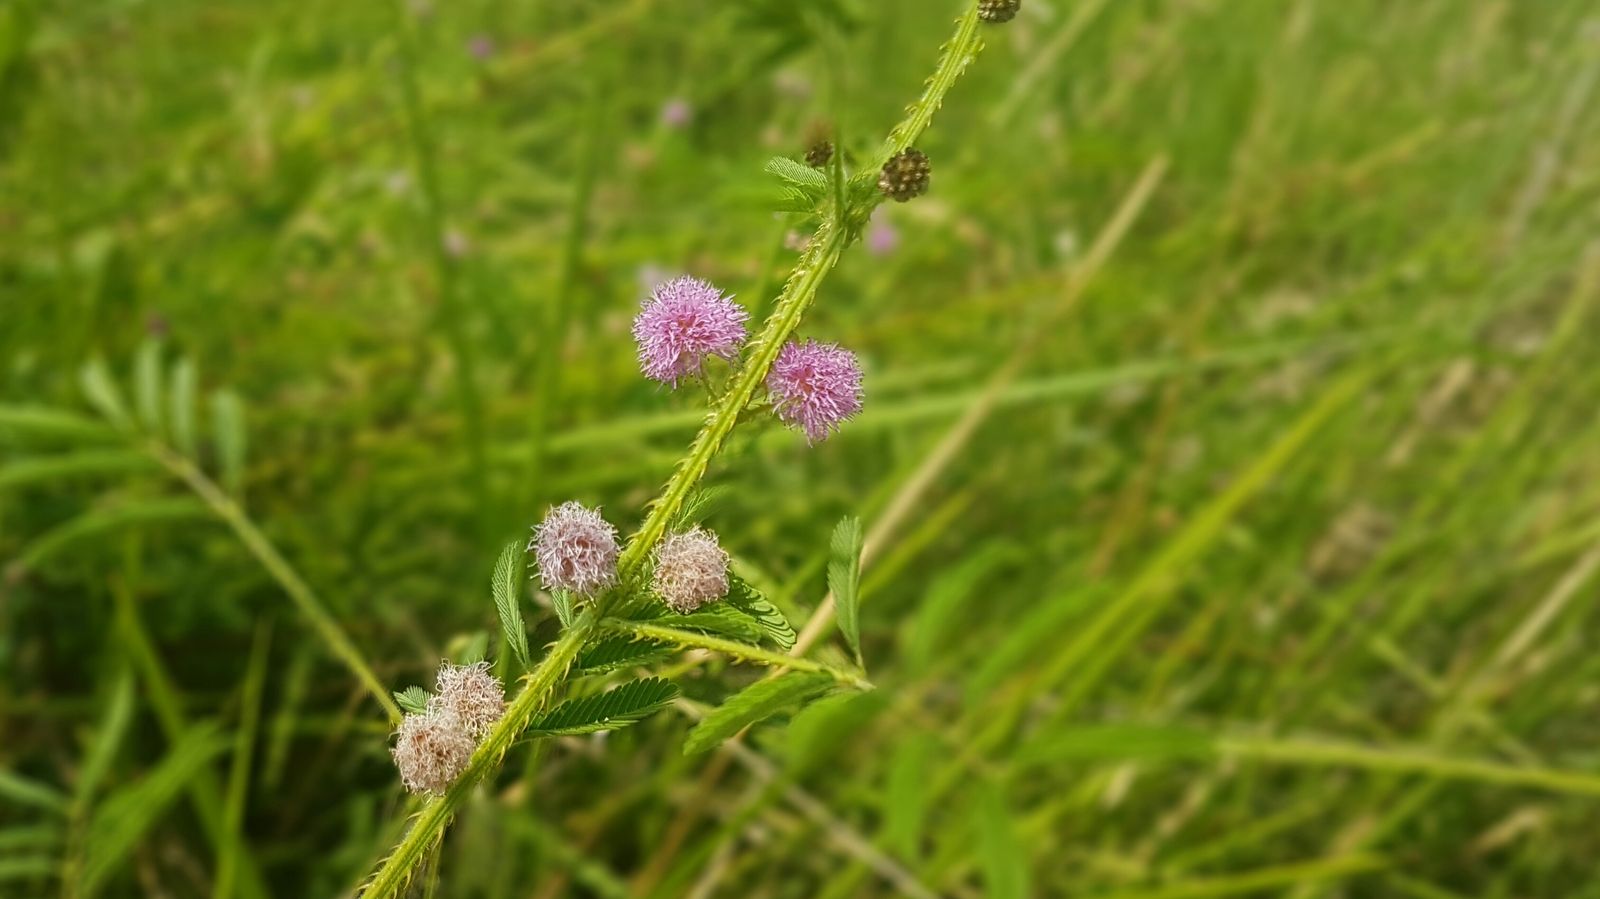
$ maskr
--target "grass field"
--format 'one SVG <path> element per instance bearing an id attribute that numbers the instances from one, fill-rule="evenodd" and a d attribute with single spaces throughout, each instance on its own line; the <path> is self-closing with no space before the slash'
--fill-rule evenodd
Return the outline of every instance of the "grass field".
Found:
<path id="1" fill-rule="evenodd" d="M 855 348 L 867 372 L 865 413 L 816 447 L 780 426 L 739 430 L 707 478 L 725 489 L 709 518 L 745 575 L 800 629 L 828 594 L 829 537 L 841 515 L 860 515 L 868 533 L 859 598 L 867 690 L 825 699 L 704 754 L 682 752 L 695 715 L 762 676 L 759 668 L 693 652 L 659 666 L 688 700 L 625 731 L 520 744 L 468 801 L 411 894 L 466 899 L 968 897 L 1600 897 L 1600 614 L 1600 117 L 1600 4 L 1574 0 L 1028 0 L 1015 22 L 983 27 L 985 45 L 919 143 L 934 165 L 929 195 L 884 208 L 821 288 L 802 333 Z M 712 280 L 765 318 L 810 231 L 802 215 L 773 213 L 782 185 L 762 168 L 775 154 L 799 159 L 817 122 L 831 121 L 848 161 L 869 158 L 933 70 L 962 0 L 0 0 L 0 896 L 351 897 L 404 830 L 409 804 L 389 755 L 391 725 L 350 667 L 363 659 L 385 690 L 402 690 L 500 630 L 489 582 L 500 548 L 569 498 L 600 505 L 625 534 L 638 526 L 705 416 L 701 401 L 641 378 L 628 325 L 653 284 L 682 272 Z M 558 636 L 557 613 L 531 593 L 522 603 L 535 653 Z M 848 665 L 844 641 L 825 631 L 814 658 Z M 159 445 L 115 436 L 117 406 Z M 573 682 L 575 696 L 618 682 L 606 674 Z"/>

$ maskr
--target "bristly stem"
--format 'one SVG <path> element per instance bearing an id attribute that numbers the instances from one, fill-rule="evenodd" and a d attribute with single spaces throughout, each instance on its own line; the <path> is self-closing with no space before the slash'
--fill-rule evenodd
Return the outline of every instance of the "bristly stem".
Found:
<path id="1" fill-rule="evenodd" d="M 606 618 L 599 621 L 602 629 L 671 644 L 681 647 L 704 649 L 763 664 L 801 671 L 829 674 L 842 684 L 868 689 L 871 685 L 854 673 L 816 662 L 767 651 L 747 644 L 703 634 L 649 623 L 622 619 Z"/>
<path id="2" fill-rule="evenodd" d="M 622 554 L 618 567 L 624 584 L 632 580 L 639 572 L 677 510 L 702 477 L 727 436 L 764 381 L 783 344 L 794 332 L 824 279 L 854 238 L 869 211 L 883 199 L 874 192 L 847 211 L 836 208 L 818 227 L 739 374 L 694 441 L 690 451 L 652 506 L 649 514 Z M 926 130 L 948 91 L 983 47 L 978 32 L 977 6 L 975 2 L 961 19 L 921 97 L 893 130 L 875 162 L 860 173 L 857 179 L 873 179 L 888 158 L 910 146 Z"/>
<path id="3" fill-rule="evenodd" d="M 311 589 L 240 507 L 194 464 L 161 442 L 153 439 L 145 442 L 144 447 L 160 464 L 190 487 L 214 513 L 228 525 L 249 551 L 286 592 L 323 641 L 375 698 L 393 723 L 400 723 L 401 713 L 390 695 L 361 654 Z"/>
<path id="4" fill-rule="evenodd" d="M 504 715 L 478 746 L 466 768 L 443 796 L 425 806 L 410 830 L 384 862 L 361 895 L 362 899 L 388 899 L 402 895 L 412 875 L 438 841 L 455 813 L 481 781 L 492 773 L 565 675 L 571 664 L 596 629 L 597 619 L 591 611 L 584 611 L 571 628 L 566 629 L 532 674 L 525 677 L 526 687 L 508 707 Z"/>

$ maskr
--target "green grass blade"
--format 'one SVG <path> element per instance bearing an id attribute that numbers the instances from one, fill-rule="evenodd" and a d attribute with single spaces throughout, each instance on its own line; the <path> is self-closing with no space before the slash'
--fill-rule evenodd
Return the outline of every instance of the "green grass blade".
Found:
<path id="1" fill-rule="evenodd" d="M 748 726 L 761 721 L 789 708 L 819 697 L 833 688 L 835 683 L 831 675 L 796 671 L 774 678 L 760 681 L 731 697 L 720 706 L 710 711 L 688 735 L 684 745 L 684 754 L 690 755 L 711 750 Z"/>

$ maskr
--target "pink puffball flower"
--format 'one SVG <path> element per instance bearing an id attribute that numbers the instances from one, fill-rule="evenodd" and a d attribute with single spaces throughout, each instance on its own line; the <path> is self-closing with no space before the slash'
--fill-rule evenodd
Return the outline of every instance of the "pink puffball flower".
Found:
<path id="1" fill-rule="evenodd" d="M 504 689 L 500 680 L 489 673 L 488 662 L 459 666 L 444 662 L 439 669 L 436 680 L 436 692 L 430 708 L 453 715 L 467 733 L 476 740 L 482 738 L 504 714 L 506 706 Z"/>
<path id="2" fill-rule="evenodd" d="M 720 546 L 716 535 L 696 526 L 687 532 L 669 535 L 658 547 L 652 585 L 656 592 L 678 614 L 688 614 L 727 595 L 729 588 L 728 570 L 729 556 Z"/>
<path id="3" fill-rule="evenodd" d="M 547 590 L 565 590 L 580 596 L 592 596 L 616 584 L 619 549 L 617 530 L 602 518 L 598 510 L 590 510 L 578 503 L 570 501 L 552 509 L 537 527 L 528 549 L 534 553 L 543 585 Z"/>
<path id="4" fill-rule="evenodd" d="M 679 277 L 657 286 L 633 323 L 632 332 L 637 344 L 640 367 L 647 377 L 676 387 L 679 380 L 699 371 L 706 357 L 714 355 L 732 360 L 747 336 L 745 323 L 750 316 L 743 308 L 708 282 L 690 277 Z"/>
<path id="5" fill-rule="evenodd" d="M 398 731 L 396 744 L 391 751 L 404 785 L 413 793 L 442 795 L 466 767 L 475 747 L 475 741 L 455 715 L 447 711 L 440 710 L 421 715 L 409 714 L 405 716 Z"/>
<path id="6" fill-rule="evenodd" d="M 788 425 L 802 428 L 811 444 L 824 439 L 842 423 L 862 410 L 862 373 L 855 354 L 838 346 L 808 340 L 804 342 L 789 341 L 780 351 L 769 372 L 766 383 L 777 416 Z"/>

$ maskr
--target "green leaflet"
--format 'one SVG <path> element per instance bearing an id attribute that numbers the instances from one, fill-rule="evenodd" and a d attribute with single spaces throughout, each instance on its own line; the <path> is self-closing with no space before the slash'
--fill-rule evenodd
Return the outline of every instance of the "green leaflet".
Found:
<path id="1" fill-rule="evenodd" d="M 730 591 L 724 602 L 730 607 L 736 609 L 755 620 L 763 634 L 785 651 L 792 649 L 797 639 L 794 629 L 782 612 L 744 579 L 730 572 L 729 577 Z"/>
<path id="2" fill-rule="evenodd" d="M 164 414 L 162 398 L 160 344 L 153 340 L 146 340 L 139 348 L 135 362 L 135 404 L 139 422 L 146 433 L 158 437 L 164 434 Z"/>
<path id="3" fill-rule="evenodd" d="M 818 697 L 829 691 L 836 682 L 830 674 L 790 672 L 776 678 L 762 680 L 730 698 L 719 707 L 711 711 L 688 735 L 684 747 L 685 755 L 711 750 L 737 734 L 747 726 L 766 719 L 790 707 Z"/>
<path id="4" fill-rule="evenodd" d="M 730 487 L 722 485 L 701 488 L 685 501 L 673 519 L 670 530 L 677 532 L 686 530 L 698 524 L 708 515 L 732 492 Z"/>
<path id="5" fill-rule="evenodd" d="M 494 599 L 502 629 L 504 645 L 524 671 L 530 667 L 530 656 L 524 620 L 518 602 L 518 589 L 521 584 L 524 552 L 521 541 L 512 541 L 502 550 L 494 571 L 492 585 Z"/>
<path id="6" fill-rule="evenodd" d="M 0 796 L 9 802 L 63 812 L 68 808 L 68 798 L 54 787 L 28 778 L 5 769 L 0 769 Z"/>
<path id="7" fill-rule="evenodd" d="M 622 668 L 650 663 L 671 654 L 673 649 L 648 640 L 623 636 L 604 639 L 593 644 L 579 655 L 572 671 L 573 676 L 585 676 L 605 673 Z"/>
<path id="8" fill-rule="evenodd" d="M 60 455 L 21 459 L 0 468 L 0 488 L 14 487 L 83 475 L 112 474 L 158 468 L 156 461 L 148 455 L 130 450 L 104 449 L 100 450 L 84 450 Z"/>
<path id="9" fill-rule="evenodd" d="M 101 423 L 77 414 L 48 407 L 32 406 L 0 406 L 0 432 L 34 437 L 75 439 L 102 442 L 116 438 L 116 434 Z"/>
<path id="10" fill-rule="evenodd" d="M 677 685 L 663 679 L 653 677 L 627 683 L 609 691 L 564 702 L 545 714 L 535 718 L 524 734 L 532 737 L 587 734 L 631 725 L 667 707 L 680 694 Z"/>
<path id="11" fill-rule="evenodd" d="M 552 603 L 563 629 L 571 628 L 575 619 L 575 605 L 573 597 L 569 591 L 560 588 L 550 591 Z"/>
<path id="12" fill-rule="evenodd" d="M 413 685 L 402 692 L 397 690 L 393 695 L 397 705 L 407 713 L 416 714 L 425 714 L 432 694 L 423 687 Z"/>
<path id="13" fill-rule="evenodd" d="M 179 360 L 172 368 L 169 398 L 169 421 L 172 440 L 177 450 L 188 458 L 194 458 L 197 452 L 195 418 L 197 375 L 195 366 L 191 360 L 185 358 Z"/>
<path id="14" fill-rule="evenodd" d="M 243 417 L 243 407 L 236 395 L 228 391 L 218 391 L 212 395 L 212 421 L 217 452 L 221 465 L 222 483 L 235 502 L 242 504 L 247 438 Z"/>
<path id="15" fill-rule="evenodd" d="M 55 528 L 38 538 L 17 557 L 16 564 L 30 569 L 61 548 L 73 542 L 125 526 L 154 522 L 204 518 L 210 517 L 204 504 L 189 498 L 174 498 L 131 502 L 100 509 L 93 509 Z"/>
<path id="16" fill-rule="evenodd" d="M 80 385 L 87 399 L 102 416 L 120 430 L 127 431 L 132 429 L 132 423 L 115 382 L 103 362 L 97 359 L 84 365 L 80 372 Z"/>
<path id="17" fill-rule="evenodd" d="M 756 620 L 739 610 L 722 603 L 715 603 L 690 614 L 671 617 L 661 622 L 676 628 L 720 634 L 748 642 L 758 642 L 765 632 Z"/>
<path id="18" fill-rule="evenodd" d="M 131 669 L 124 668 L 120 673 L 108 699 L 81 767 L 75 787 L 73 802 L 76 809 L 85 809 L 91 803 L 122 745 L 134 712 L 135 697 L 134 678 Z"/>
<path id="19" fill-rule="evenodd" d="M 839 628 L 854 653 L 859 664 L 861 659 L 859 625 L 859 609 L 858 594 L 861 556 L 863 541 L 859 517 L 847 516 L 841 520 L 834 530 L 830 546 L 831 553 L 828 568 L 828 585 L 834 597 Z"/>
<path id="20" fill-rule="evenodd" d="M 805 164 L 786 157 L 777 156 L 770 159 L 764 167 L 764 171 L 777 176 L 806 194 L 820 198 L 827 188 L 828 180 L 824 173 Z"/>
<path id="21" fill-rule="evenodd" d="M 85 846 L 81 885 L 84 895 L 91 895 L 120 865 L 135 845 L 160 819 L 169 805 L 210 760 L 229 746 L 229 741 L 208 724 L 193 728 L 143 780 L 115 790 L 96 809 L 89 823 Z"/>

